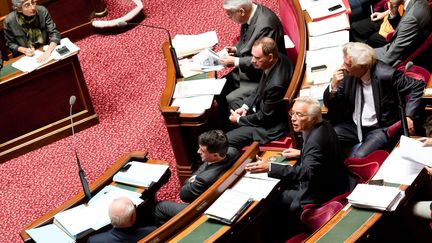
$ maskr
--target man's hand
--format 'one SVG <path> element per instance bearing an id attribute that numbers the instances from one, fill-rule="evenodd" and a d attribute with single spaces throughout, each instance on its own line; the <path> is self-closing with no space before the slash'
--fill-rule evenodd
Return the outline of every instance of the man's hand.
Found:
<path id="1" fill-rule="evenodd" d="M 229 46 L 225 47 L 225 48 L 230 56 L 235 56 L 236 54 L 236 47 L 232 46 Z"/>
<path id="2" fill-rule="evenodd" d="M 234 67 L 235 63 L 235 57 L 231 56 L 223 56 L 219 58 L 219 62 L 226 67 Z"/>
<path id="3" fill-rule="evenodd" d="M 291 148 L 289 148 L 282 151 L 282 156 L 286 158 L 299 158 L 301 154 L 301 151 L 297 149 Z"/>
<path id="4" fill-rule="evenodd" d="M 381 20 L 390 13 L 389 9 L 388 11 L 382 12 L 375 12 L 370 15 L 372 16 L 370 16 L 372 21 L 377 21 Z"/>
<path id="5" fill-rule="evenodd" d="M 252 162 L 246 165 L 245 170 L 252 173 L 259 173 L 268 172 L 269 164 L 270 163 L 266 160 L 263 160 L 261 157 L 257 156 L 256 157 L 257 161 L 256 162 Z"/>
<path id="6" fill-rule="evenodd" d="M 246 116 L 247 112 L 247 110 L 242 107 L 235 110 L 235 111 L 231 109 L 230 112 L 231 113 L 229 117 L 229 119 L 233 124 L 237 124 L 238 119 L 242 116 Z"/>
<path id="7" fill-rule="evenodd" d="M 343 66 L 335 71 L 334 70 L 333 76 L 331 82 L 331 89 L 333 90 L 337 90 L 338 87 L 340 82 L 343 80 L 344 76 L 344 72 L 345 68 Z"/>
<path id="8" fill-rule="evenodd" d="M 407 122 L 408 130 L 410 135 L 414 135 L 415 133 L 414 124 L 412 119 L 410 118 L 412 117 L 407 117 Z"/>
<path id="9" fill-rule="evenodd" d="M 50 57 L 51 53 L 44 52 L 43 54 L 36 59 L 38 63 L 41 63 L 46 61 Z"/>

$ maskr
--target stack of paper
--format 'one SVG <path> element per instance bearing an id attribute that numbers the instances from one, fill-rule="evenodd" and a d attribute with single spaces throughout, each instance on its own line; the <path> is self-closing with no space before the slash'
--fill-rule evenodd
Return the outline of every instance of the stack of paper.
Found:
<path id="1" fill-rule="evenodd" d="M 250 204 L 252 201 L 251 196 L 231 189 L 227 189 L 205 212 L 208 217 L 219 221 L 228 224 L 232 224 Z"/>
<path id="2" fill-rule="evenodd" d="M 248 172 L 231 188 L 234 190 L 251 196 L 254 200 L 258 201 L 262 199 L 267 197 L 274 188 L 279 181 L 279 179 L 272 178 L 268 177 L 267 173 L 258 173 L 252 174 Z"/>
<path id="3" fill-rule="evenodd" d="M 178 82 L 176 85 L 173 96 L 176 99 L 172 102 L 171 106 L 178 106 L 181 113 L 186 113 L 199 114 L 210 108 L 212 104 L 214 95 L 219 95 L 225 85 L 226 79 L 216 79 L 212 78 L 210 79 L 203 79 L 186 81 Z"/>
<path id="4" fill-rule="evenodd" d="M 149 187 L 152 182 L 158 182 L 163 175 L 168 169 L 168 165 L 156 164 L 145 163 L 134 161 L 126 163 L 125 167 L 118 172 L 114 175 L 113 180 L 114 181 L 135 186 L 145 187 Z"/>
<path id="5" fill-rule="evenodd" d="M 317 4 L 310 7 L 306 9 L 307 12 L 312 20 L 315 21 L 340 13 L 345 12 L 346 10 L 344 3 L 340 0 L 325 0 L 327 1 L 322 1 Z"/>
<path id="6" fill-rule="evenodd" d="M 12 62 L 12 66 L 19 70 L 23 72 L 31 72 L 37 69 L 53 59 L 51 55 L 46 61 L 42 62 L 38 62 L 37 60 L 41 55 L 42 57 L 43 52 L 39 50 L 36 50 L 33 56 L 25 56 L 21 58 L 13 63 Z"/>
<path id="7" fill-rule="evenodd" d="M 364 208 L 375 209 L 383 211 L 394 211 L 404 195 L 398 187 L 381 186 L 365 184 L 358 184 L 354 190 L 347 198 L 350 204 L 354 206 Z"/>
<path id="8" fill-rule="evenodd" d="M 428 166 L 432 166 L 432 147 L 428 146 L 428 147 L 423 146 L 423 142 L 420 140 L 413 139 L 402 135 L 401 138 L 400 142 L 400 146 L 402 157 Z"/>
<path id="9" fill-rule="evenodd" d="M 316 50 L 324 48 L 334 47 L 341 46 L 349 42 L 349 31 L 345 30 L 341 30 L 343 31 L 339 31 L 319 36 L 317 36 L 313 37 L 313 36 L 309 37 L 309 50 Z"/>
<path id="10" fill-rule="evenodd" d="M 218 43 L 218 39 L 217 35 L 215 31 L 208 32 L 196 35 L 176 35 L 172 42 L 173 46 L 176 51 L 176 53 L 179 58 L 198 53 L 205 48 L 211 48 Z"/>
<path id="11" fill-rule="evenodd" d="M 348 16 L 344 13 L 340 14 L 340 15 L 322 20 L 321 21 L 311 22 L 308 23 L 308 27 L 309 35 L 312 36 L 317 36 L 337 31 L 349 29 L 350 27 Z"/>

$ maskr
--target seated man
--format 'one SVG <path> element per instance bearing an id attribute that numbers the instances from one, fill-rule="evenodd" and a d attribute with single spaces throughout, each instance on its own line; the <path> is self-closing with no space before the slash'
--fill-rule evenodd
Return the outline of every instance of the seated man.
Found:
<path id="1" fill-rule="evenodd" d="M 135 206 L 131 200 L 126 197 L 122 197 L 117 199 L 113 200 L 109 207 L 109 215 L 113 228 L 109 231 L 94 235 L 89 238 L 87 242 L 89 243 L 124 242 L 136 242 L 144 237 L 155 229 L 155 227 L 149 227 L 137 228 L 135 225 L 136 217 L 136 213 Z"/>
<path id="2" fill-rule="evenodd" d="M 393 19 L 389 20 L 397 24 L 391 24 L 396 27 L 390 42 L 384 46 L 375 49 L 376 55 L 376 59 L 380 60 L 389 65 L 395 66 L 408 56 L 425 41 L 431 32 L 432 22 L 432 15 L 428 4 L 426 0 L 404 0 L 404 13 L 402 16 L 396 15 Z"/>
<path id="3" fill-rule="evenodd" d="M 227 80 L 226 86 L 221 96 L 225 95 L 228 103 L 236 99 L 245 97 L 255 90 L 261 75 L 261 71 L 254 68 L 251 62 L 252 56 L 251 52 L 253 44 L 257 39 L 264 37 L 270 37 L 276 41 L 279 51 L 285 52 L 284 40 L 282 26 L 281 22 L 275 13 L 268 8 L 260 4 L 254 3 L 250 0 L 224 0 L 223 8 L 230 19 L 241 25 L 240 38 L 236 45 L 227 47 L 226 48 L 230 56 L 222 57 L 220 61 L 224 66 L 236 68 L 226 76 Z"/>
<path id="4" fill-rule="evenodd" d="M 325 202 L 338 195 L 342 194 L 350 189 L 354 186 L 354 181 L 348 176 L 348 172 L 343 163 L 344 158 L 338 143 L 337 136 L 332 127 L 328 122 L 322 120 L 320 103 L 316 99 L 309 97 L 299 97 L 295 101 L 290 114 L 294 131 L 302 133 L 304 142 L 301 150 L 290 148 L 283 151 L 282 155 L 287 158 L 300 158 L 299 162 L 293 166 L 270 163 L 265 160 L 260 160 L 256 162 L 250 163 L 246 166 L 246 170 L 253 173 L 268 172 L 268 176 L 286 181 L 287 187 L 283 192 L 279 200 L 275 203 L 267 214 L 264 219 L 264 237 L 271 242 L 280 242 L 284 241 L 299 228 L 300 220 L 300 215 L 305 204 L 320 204 Z"/>
<path id="5" fill-rule="evenodd" d="M 286 134 L 287 130 L 287 114 L 284 101 L 283 99 L 290 82 L 292 73 L 292 65 L 286 56 L 278 52 L 277 46 L 273 39 L 265 37 L 256 40 L 252 48 L 252 62 L 255 68 L 264 70 L 258 87 L 244 100 L 236 100 L 230 104 L 231 112 L 229 120 L 237 127 L 227 133 L 230 149 L 234 154 L 244 146 L 248 145 L 254 141 L 259 141 L 263 144 L 273 140 L 277 139 Z"/>
<path id="6" fill-rule="evenodd" d="M 198 152 L 200 155 L 203 163 L 193 174 L 188 180 L 186 180 L 180 190 L 180 198 L 184 203 L 180 203 L 168 201 L 161 201 L 156 205 L 155 214 L 155 222 L 158 227 L 177 214 L 190 203 L 197 198 L 215 182 L 232 164 L 232 160 L 230 156 L 227 155 L 228 145 L 228 141 L 226 136 L 221 130 L 211 130 L 200 135 L 198 139 L 199 147 Z"/>
<path id="7" fill-rule="evenodd" d="M 388 127 L 401 120 L 399 111 L 398 92 L 404 97 L 409 94 L 409 98 L 406 104 L 406 111 L 408 127 L 411 134 L 420 126 L 421 100 L 425 85 L 422 81 L 413 79 L 406 76 L 401 72 L 376 59 L 374 49 L 364 43 L 351 42 L 343 45 L 343 59 L 344 63 L 341 68 L 335 71 L 328 89 L 324 93 L 324 103 L 328 109 L 328 116 L 334 126 L 340 142 L 343 148 L 350 148 L 356 144 L 361 143 L 359 147 L 353 152 L 352 157 L 363 157 L 378 149 L 392 149 L 396 141 L 389 140 L 386 132 Z"/>
<path id="8" fill-rule="evenodd" d="M 381 12 L 375 12 L 368 17 L 358 21 L 351 23 L 350 34 L 351 41 L 356 42 L 363 42 L 369 45 L 374 48 L 384 46 L 387 42 L 386 37 L 391 33 L 393 33 L 397 25 L 396 21 L 395 23 L 396 16 L 402 16 L 404 9 L 404 0 L 390 0 L 387 2 L 388 10 Z"/>

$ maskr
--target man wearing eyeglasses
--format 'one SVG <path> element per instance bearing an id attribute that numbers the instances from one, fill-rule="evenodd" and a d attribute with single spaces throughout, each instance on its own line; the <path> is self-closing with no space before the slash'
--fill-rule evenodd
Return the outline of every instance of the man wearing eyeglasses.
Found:
<path id="1" fill-rule="evenodd" d="M 343 163 L 344 158 L 339 146 L 337 136 L 331 125 L 326 121 L 322 120 L 320 103 L 315 99 L 311 97 L 299 97 L 295 101 L 290 114 L 294 131 L 302 133 L 303 141 L 303 145 L 301 150 L 292 148 L 285 149 L 281 154 L 286 158 L 299 158 L 299 162 L 293 166 L 274 163 L 261 159 L 246 166 L 246 170 L 252 173 L 258 173 L 267 172 L 269 177 L 277 178 L 286 181 L 287 185 L 279 200 L 273 204 L 264 220 L 263 236 L 267 239 L 275 239 L 268 242 L 282 242 L 299 231 L 300 223 L 300 215 L 305 204 L 321 204 L 328 201 L 335 196 L 342 194 L 350 189 L 354 186 L 354 181 L 348 176 L 348 172 Z"/>
<path id="2" fill-rule="evenodd" d="M 45 45 L 49 46 L 41 56 L 37 58 L 37 62 L 43 62 L 47 60 L 56 46 L 60 44 L 61 37 L 60 33 L 56 28 L 56 26 L 46 8 L 38 5 L 36 0 L 12 0 L 13 11 L 7 15 L 4 21 L 4 33 L 6 41 L 6 45 L 15 57 L 16 56 L 23 54 L 27 56 L 34 56 L 35 50 Z"/>

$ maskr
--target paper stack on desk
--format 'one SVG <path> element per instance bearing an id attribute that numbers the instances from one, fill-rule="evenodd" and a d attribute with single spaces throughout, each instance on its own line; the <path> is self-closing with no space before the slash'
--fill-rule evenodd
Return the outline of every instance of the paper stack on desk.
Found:
<path id="1" fill-rule="evenodd" d="M 402 191 L 398 187 L 382 186 L 373 185 L 365 184 L 358 184 L 351 194 L 347 198 L 349 203 L 356 207 L 371 209 L 374 209 L 382 211 L 394 211 L 404 195 Z"/>
<path id="2" fill-rule="evenodd" d="M 318 4 L 308 8 L 306 10 L 312 20 L 315 21 L 334 15 L 340 13 L 345 12 L 346 10 L 344 3 L 340 0 L 325 0 L 327 1 L 322 1 Z"/>
<path id="3" fill-rule="evenodd" d="M 206 48 L 211 48 L 218 43 L 218 39 L 217 35 L 215 31 L 210 31 L 201 34 L 195 35 L 176 35 L 172 40 L 172 44 L 176 51 L 176 53 L 179 58 L 195 54 Z"/>
<path id="4" fill-rule="evenodd" d="M 132 161 L 126 164 L 122 169 L 113 176 L 113 181 L 131 185 L 136 186 L 144 187 L 148 187 L 154 182 L 158 182 L 163 175 L 168 169 L 168 165 L 156 164 L 147 163 Z"/>
<path id="5" fill-rule="evenodd" d="M 309 35 L 312 36 L 317 36 L 325 34 L 342 30 L 350 29 L 350 25 L 348 17 L 346 14 L 342 13 L 342 14 L 329 18 L 315 22 L 309 22 L 308 25 Z"/>

